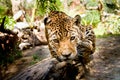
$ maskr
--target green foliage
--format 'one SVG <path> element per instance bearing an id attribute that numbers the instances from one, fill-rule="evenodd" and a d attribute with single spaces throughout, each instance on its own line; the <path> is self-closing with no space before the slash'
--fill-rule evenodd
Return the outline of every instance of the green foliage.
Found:
<path id="1" fill-rule="evenodd" d="M 30 0 L 32 1 L 28 3 L 27 0 L 23 0 L 25 1 L 20 5 L 25 7 L 25 9 L 29 9 L 33 8 L 36 0 Z"/>
<path id="2" fill-rule="evenodd" d="M 5 7 L 0 5 L 0 17 L 4 15 L 6 12 L 6 8 Z"/>
<path id="3" fill-rule="evenodd" d="M 98 35 L 95 37 L 100 38 L 104 38 L 111 37 L 115 36 L 113 37 L 117 36 L 115 37 L 120 36 L 120 34 L 105 34 L 103 35 Z"/>
<path id="4" fill-rule="evenodd" d="M 41 59 L 37 54 L 33 54 L 32 58 L 33 56 L 33 61 L 29 64 L 32 65 L 40 61 Z"/>
<path id="5" fill-rule="evenodd" d="M 6 16 L 5 24 L 5 28 L 8 29 L 12 30 L 13 28 L 14 30 L 14 26 L 16 22 L 15 21 L 12 17 L 8 16 Z"/>
<path id="6" fill-rule="evenodd" d="M 87 3 L 86 7 L 93 7 L 98 6 L 98 2 L 95 0 L 89 0 Z"/>
<path id="7" fill-rule="evenodd" d="M 7 13 L 7 11 L 12 10 L 12 8 L 11 1 L 9 0 L 0 0 L 0 17 L 1 17 L 5 15 L 10 15 L 5 13 Z"/>
<path id="8" fill-rule="evenodd" d="M 35 60 L 39 59 L 39 56 L 35 54 L 33 56 L 33 60 Z"/>
<path id="9" fill-rule="evenodd" d="M 105 0 L 103 1 L 104 3 L 104 7 L 105 11 L 107 11 L 109 13 L 115 13 L 117 11 L 115 10 L 120 10 L 120 2 L 119 4 L 120 0 Z"/>
<path id="10" fill-rule="evenodd" d="M 16 22 L 11 16 L 6 16 L 5 22 L 4 25 L 5 29 L 10 29 L 10 30 L 14 29 L 14 26 Z M 0 23 L 1 23 L 3 18 L 0 18 Z"/>
<path id="11" fill-rule="evenodd" d="M 107 31 L 106 30 L 104 26 L 105 25 L 101 23 L 100 22 L 96 28 L 94 28 L 94 31 L 97 36 L 101 35 L 105 35 L 103 34 Z"/>
<path id="12" fill-rule="evenodd" d="M 87 11 L 87 12 L 83 18 L 82 16 L 82 24 L 85 25 L 93 25 L 95 28 L 100 21 L 100 15 L 99 11 L 95 10 L 90 10 L 92 11 Z"/>
<path id="13" fill-rule="evenodd" d="M 38 2 L 37 6 L 37 10 L 38 14 L 42 16 L 46 13 L 47 13 L 52 10 L 59 10 L 61 6 L 61 4 L 60 0 L 37 0 L 37 4 Z"/>
<path id="14" fill-rule="evenodd" d="M 99 36 L 105 36 L 118 35 L 120 34 L 120 17 L 116 15 L 110 15 L 107 19 L 107 21 L 103 23 L 104 22 L 100 22 L 98 26 L 96 26 L 98 27 L 94 29 L 96 35 Z"/>
<path id="15" fill-rule="evenodd" d="M 120 17 L 116 15 L 112 15 L 108 17 L 108 22 L 107 20 L 106 24 L 110 31 L 114 34 L 120 34 Z"/>

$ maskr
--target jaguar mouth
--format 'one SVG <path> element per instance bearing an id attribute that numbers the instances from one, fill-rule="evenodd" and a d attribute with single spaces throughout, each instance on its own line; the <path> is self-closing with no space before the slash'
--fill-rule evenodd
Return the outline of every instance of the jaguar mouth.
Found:
<path id="1" fill-rule="evenodd" d="M 75 60 L 67 58 L 61 59 L 62 58 L 58 58 L 56 59 L 60 62 L 66 62 L 68 64 L 73 64 L 73 61 Z"/>

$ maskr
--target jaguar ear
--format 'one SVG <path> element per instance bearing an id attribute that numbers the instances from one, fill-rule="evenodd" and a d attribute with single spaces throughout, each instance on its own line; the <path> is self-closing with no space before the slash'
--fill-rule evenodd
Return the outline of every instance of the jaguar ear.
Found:
<path id="1" fill-rule="evenodd" d="M 81 21 L 81 16 L 80 15 L 76 15 L 73 20 L 74 20 L 74 24 L 76 25 L 80 25 Z"/>
<path id="2" fill-rule="evenodd" d="M 74 21 L 73 25 L 74 25 L 78 27 L 79 27 L 79 29 L 83 32 L 85 32 L 85 30 L 84 26 L 81 25 L 81 16 L 80 15 L 76 15 L 73 19 L 73 23 Z"/>
<path id="3" fill-rule="evenodd" d="M 49 17 L 47 17 L 44 19 L 44 23 L 46 26 L 49 22 L 50 24 L 50 20 L 51 21 Z"/>

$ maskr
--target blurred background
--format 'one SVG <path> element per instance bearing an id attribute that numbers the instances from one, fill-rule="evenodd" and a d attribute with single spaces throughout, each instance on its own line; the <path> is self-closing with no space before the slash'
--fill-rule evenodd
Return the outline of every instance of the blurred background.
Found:
<path id="1" fill-rule="evenodd" d="M 29 25 L 29 27 L 33 27 L 35 23 L 35 22 L 39 21 L 48 13 L 52 10 L 57 10 L 62 11 L 66 13 L 70 16 L 73 17 L 77 14 L 81 15 L 82 19 L 82 24 L 85 25 L 89 25 L 89 24 L 94 26 L 96 35 L 116 34 L 119 34 L 120 30 L 120 16 L 119 18 L 120 12 L 120 0 L 0 0 L 0 22 L 1 22 L 3 17 L 6 16 L 5 28 L 12 29 L 14 29 L 16 22 L 27 22 Z M 26 25 L 28 26 L 27 23 Z"/>
<path id="2" fill-rule="evenodd" d="M 120 41 L 120 0 L 0 0 L 0 80 L 4 79 L 6 80 L 12 76 L 16 74 L 16 72 L 19 72 L 26 67 L 32 65 L 49 56 L 49 51 L 47 46 L 43 46 L 43 45 L 47 45 L 47 42 L 45 37 L 43 20 L 49 12 L 53 10 L 62 11 L 69 15 L 69 16 L 73 17 L 77 14 L 81 16 L 82 19 L 81 24 L 86 26 L 91 24 L 94 28 L 95 35 L 97 36 L 97 42 L 96 53 L 103 53 L 107 53 L 105 48 L 109 48 L 108 49 L 107 51 L 111 52 L 116 51 L 116 54 L 118 54 L 119 52 L 120 46 L 118 46 Z M 104 59 L 106 55 L 102 55 L 100 54 L 100 61 L 102 57 Z M 113 78 L 113 79 L 114 80 L 120 80 L 120 77 L 117 77 L 117 79 Z M 99 80 L 112 80 L 112 79 L 102 79 L 102 78 Z M 117 59 L 116 56 L 118 56 L 119 55 L 116 55 L 114 59 L 118 60 Z M 105 66 L 103 64 L 103 71 Z M 116 66 L 120 64 L 119 63 L 117 64 L 116 62 Z M 117 76 L 120 76 L 118 72 Z M 118 70 L 114 69 L 117 71 L 119 72 L 119 69 Z M 107 75 L 106 73 L 102 76 Z M 7 74 L 8 78 L 5 77 Z M 96 66 L 101 66 L 101 64 Z M 118 37 L 116 39 L 115 35 L 116 36 Z M 114 64 L 114 61 L 113 63 L 110 64 Z M 110 37 L 110 38 L 107 37 L 111 36 Z M 115 72 L 114 70 L 112 71 Z"/>

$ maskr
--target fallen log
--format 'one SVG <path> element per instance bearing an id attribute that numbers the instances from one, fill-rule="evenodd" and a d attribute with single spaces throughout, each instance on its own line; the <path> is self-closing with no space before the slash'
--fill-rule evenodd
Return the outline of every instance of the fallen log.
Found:
<path id="1" fill-rule="evenodd" d="M 36 64 L 33 65 L 29 67 L 23 71 L 11 78 L 10 80 L 80 80 L 75 78 L 77 78 L 77 77 L 82 75 L 83 74 L 79 75 L 81 74 L 78 75 L 78 73 L 83 73 L 83 69 L 81 65 L 81 71 L 79 71 L 78 67 L 74 66 L 76 65 L 71 65 L 63 61 L 64 62 L 59 62 L 54 58 L 48 58 L 46 59 L 45 59 Z"/>
<path id="2" fill-rule="evenodd" d="M 46 59 L 36 64 L 29 67 L 22 72 L 17 75 L 10 80 L 45 80 L 48 75 L 50 71 L 55 65 L 55 64 L 59 62 L 54 58 L 48 58 L 50 59 Z"/>

